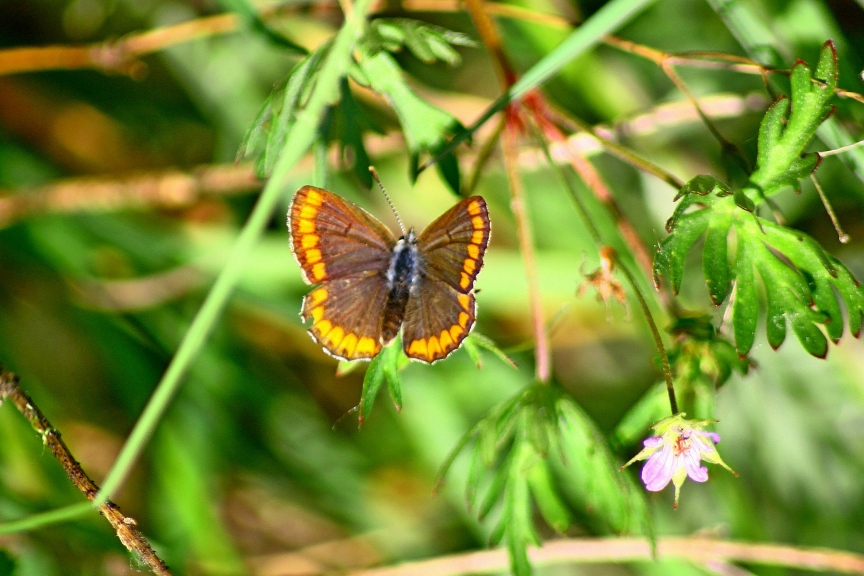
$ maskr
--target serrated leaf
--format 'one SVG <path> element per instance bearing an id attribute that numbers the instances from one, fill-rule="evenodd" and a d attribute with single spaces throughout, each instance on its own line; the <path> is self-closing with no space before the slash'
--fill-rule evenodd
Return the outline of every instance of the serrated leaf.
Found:
<path id="1" fill-rule="evenodd" d="M 265 101 L 254 122 L 248 131 L 241 145 L 239 154 L 244 158 L 256 158 L 256 172 L 259 178 L 266 178 L 271 174 L 297 118 L 297 113 L 304 105 L 314 85 L 314 79 L 332 43 L 328 42 L 295 66 L 285 85 L 276 89 Z"/>
<path id="2" fill-rule="evenodd" d="M 364 48 L 371 56 L 382 50 L 396 52 L 404 46 L 416 57 L 425 63 L 430 64 L 440 60 L 452 66 L 462 62 L 458 52 L 452 48 L 453 45 L 474 46 L 475 42 L 465 35 L 413 19 L 403 18 L 378 18 L 371 23 L 369 32 L 363 41 Z"/>
<path id="3" fill-rule="evenodd" d="M 782 96 L 772 104 L 766 112 L 760 125 L 759 136 L 758 140 L 757 165 L 767 165 L 770 159 L 769 153 L 772 148 L 778 145 L 784 127 L 786 115 L 789 109 L 790 101 L 786 96 Z"/>

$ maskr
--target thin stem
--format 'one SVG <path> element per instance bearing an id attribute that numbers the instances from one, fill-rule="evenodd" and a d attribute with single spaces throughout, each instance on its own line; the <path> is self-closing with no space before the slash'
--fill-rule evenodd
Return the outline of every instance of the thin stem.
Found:
<path id="1" fill-rule="evenodd" d="M 548 382 L 551 374 L 550 365 L 550 354 L 548 338 L 543 317 L 543 310 L 533 244 L 533 236 L 522 184 L 519 174 L 517 156 L 518 128 L 513 121 L 508 121 L 502 136 L 502 142 L 507 175 L 511 193 L 511 208 L 515 217 L 520 248 L 524 261 L 528 287 L 528 295 L 530 303 L 532 327 L 535 340 L 536 377 L 541 382 Z"/>
<path id="2" fill-rule="evenodd" d="M 613 249 L 607 247 L 602 250 L 608 251 L 607 255 L 614 260 L 630 284 L 639 303 L 641 310 L 647 321 L 660 357 L 670 403 L 670 407 L 673 415 L 678 414 L 678 407 L 674 389 L 674 383 L 671 368 L 662 338 L 649 307 L 635 279 L 627 267 L 622 263 Z"/>
<path id="3" fill-rule="evenodd" d="M 838 235 L 838 240 L 844 245 L 850 241 L 849 235 L 843 230 L 834 210 L 827 197 L 823 189 L 814 175 L 811 173 L 810 178 L 814 185 L 826 211 Z"/>
<path id="4" fill-rule="evenodd" d="M 60 434 L 52 425 L 30 397 L 20 388 L 17 375 L 0 369 L 0 401 L 7 400 L 11 401 L 41 437 L 60 464 L 73 484 L 81 491 L 88 500 L 95 503 L 98 510 L 110 523 L 122 544 L 135 555 L 154 573 L 160 576 L 170 576 L 171 572 L 151 547 L 148 541 L 138 529 L 135 521 L 121 512 L 118 506 L 109 500 L 100 503 L 96 502 L 98 488 L 73 457 Z"/>
<path id="5" fill-rule="evenodd" d="M 357 0 L 352 17 L 348 18 L 332 44 L 317 79 L 316 87 L 306 107 L 299 115 L 270 178 L 244 227 L 240 233 L 229 258 L 192 322 L 169 365 L 107 476 L 96 501 L 104 502 L 121 486 L 149 440 L 194 360 L 204 345 L 220 316 L 248 260 L 247 256 L 262 233 L 271 215 L 281 199 L 289 172 L 307 151 L 317 137 L 319 124 L 328 105 L 338 94 L 338 86 L 348 65 L 354 41 L 365 23 L 365 16 L 370 0 Z"/>

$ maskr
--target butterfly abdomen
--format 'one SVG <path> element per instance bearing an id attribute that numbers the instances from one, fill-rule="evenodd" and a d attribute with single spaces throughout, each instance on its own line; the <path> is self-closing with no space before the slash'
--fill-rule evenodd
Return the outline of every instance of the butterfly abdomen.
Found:
<path id="1" fill-rule="evenodd" d="M 394 338 L 400 329 L 411 292 L 411 288 L 417 278 L 419 263 L 419 257 L 415 233 L 412 228 L 407 235 L 399 240 L 393 250 L 390 264 L 386 273 L 388 297 L 382 318 L 382 343 L 389 343 Z"/>

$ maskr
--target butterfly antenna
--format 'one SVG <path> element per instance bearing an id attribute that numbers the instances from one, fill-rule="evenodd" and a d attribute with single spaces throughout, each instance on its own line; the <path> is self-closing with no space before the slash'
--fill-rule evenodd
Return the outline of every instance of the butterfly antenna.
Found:
<path id="1" fill-rule="evenodd" d="M 369 166 L 369 169 L 382 192 L 390 207 L 398 223 L 403 235 L 406 234 L 406 231 L 400 217 L 393 204 L 382 183 L 374 166 Z"/>

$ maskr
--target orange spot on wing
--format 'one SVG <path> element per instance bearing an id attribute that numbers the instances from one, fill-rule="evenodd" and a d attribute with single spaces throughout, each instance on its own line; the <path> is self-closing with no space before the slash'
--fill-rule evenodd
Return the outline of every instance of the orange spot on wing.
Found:
<path id="1" fill-rule="evenodd" d="M 476 230 L 472 235 L 472 241 L 471 239 L 472 244 L 481 245 L 484 241 L 485 234 L 483 230 Z"/>
<path id="2" fill-rule="evenodd" d="M 459 315 L 459 324 L 462 328 L 466 328 L 470 319 L 469 315 L 465 312 L 461 312 Z"/>
<path id="3" fill-rule="evenodd" d="M 480 216 L 474 216 L 472 219 L 472 224 L 475 230 L 483 230 L 485 227 L 485 220 Z"/>
<path id="4" fill-rule="evenodd" d="M 431 359 L 437 358 L 442 352 L 442 350 L 438 339 L 435 335 L 428 338 L 427 353 L 427 357 Z"/>
<path id="5" fill-rule="evenodd" d="M 412 341 L 408 349 L 408 354 L 415 357 L 423 356 L 423 357 L 427 356 L 427 344 L 425 339 L 421 339 Z"/>
<path id="6" fill-rule="evenodd" d="M 310 233 L 302 234 L 301 240 L 301 244 L 302 248 L 307 249 L 312 248 L 318 244 L 319 240 L 319 236 Z"/>
<path id="7" fill-rule="evenodd" d="M 311 330 L 317 333 L 319 340 L 324 338 L 332 329 L 332 323 L 327 320 L 322 320 L 313 324 Z"/>
<path id="8" fill-rule="evenodd" d="M 452 325 L 449 331 L 455 343 L 461 342 L 464 332 L 463 328 L 458 325 Z"/>
<path id="9" fill-rule="evenodd" d="M 338 347 L 337 354 L 349 358 L 353 358 L 355 353 L 358 342 L 357 334 L 351 333 L 345 335 Z"/>
<path id="10" fill-rule="evenodd" d="M 475 259 L 479 258 L 479 249 L 478 245 L 474 244 L 468 244 L 467 247 L 468 255 Z"/>
<path id="11" fill-rule="evenodd" d="M 315 229 L 314 222 L 308 219 L 299 219 L 297 222 L 297 232 L 301 234 L 309 234 L 314 233 Z"/>
<path id="12" fill-rule="evenodd" d="M 312 249 L 308 249 L 305 253 L 306 263 L 313 264 L 319 262 L 322 258 L 322 254 L 320 250 L 314 248 Z"/>
<path id="13" fill-rule="evenodd" d="M 468 289 L 470 287 L 471 283 L 471 277 L 467 274 L 464 272 L 461 273 L 460 287 L 464 289 Z"/>
<path id="14" fill-rule="evenodd" d="M 340 326 L 334 326 L 329 332 L 326 336 L 326 345 L 329 350 L 335 351 L 345 336 L 343 328 Z"/>
<path id="15" fill-rule="evenodd" d="M 318 211 L 318 207 L 308 205 L 304 205 L 300 207 L 300 218 L 305 219 L 311 219 L 315 217 Z"/>
<path id="16" fill-rule="evenodd" d="M 470 308 L 470 297 L 466 294 L 459 294 L 457 297 L 460 304 L 464 310 L 469 310 Z"/>
<path id="17" fill-rule="evenodd" d="M 480 211 L 480 206 L 478 201 L 475 200 L 468 205 L 467 208 L 468 213 L 474 216 L 479 214 L 481 210 Z"/>
<path id="18" fill-rule="evenodd" d="M 323 317 L 325 310 L 323 306 L 317 306 L 311 310 L 310 315 L 314 323 L 319 322 Z"/>
<path id="19" fill-rule="evenodd" d="M 439 336 L 439 339 L 442 350 L 448 351 L 454 347 L 454 341 L 450 333 L 446 330 L 442 330 Z"/>
<path id="20" fill-rule="evenodd" d="M 308 190 L 306 197 L 308 203 L 313 204 L 320 207 L 323 203 L 323 195 L 318 192 L 314 190 Z"/>
<path id="21" fill-rule="evenodd" d="M 320 281 L 324 279 L 327 275 L 324 262 L 319 262 L 314 264 L 312 268 L 312 276 L 316 281 Z"/>
<path id="22" fill-rule="evenodd" d="M 469 274 L 473 274 L 476 269 L 476 261 L 471 258 L 466 258 L 463 263 L 463 269 Z"/>
<path id="23" fill-rule="evenodd" d="M 369 357 L 373 356 L 377 353 L 379 346 L 373 338 L 369 337 L 361 337 L 358 342 L 355 350 L 357 357 Z"/>
<path id="24" fill-rule="evenodd" d="M 327 298 L 328 294 L 328 290 L 323 287 L 317 289 L 310 292 L 308 296 L 310 304 L 309 305 L 313 307 L 317 306 L 323 302 Z"/>

